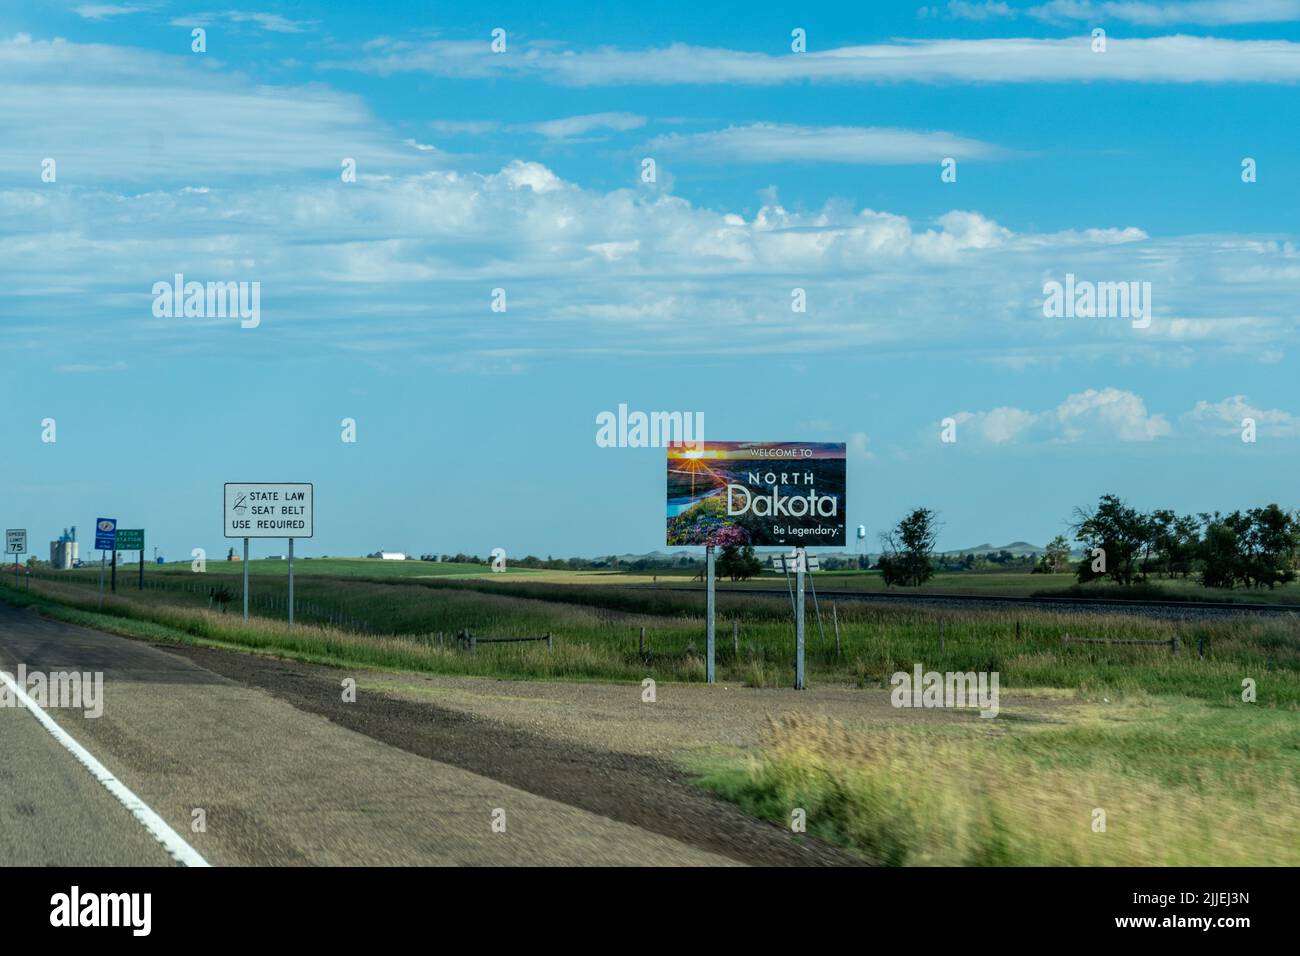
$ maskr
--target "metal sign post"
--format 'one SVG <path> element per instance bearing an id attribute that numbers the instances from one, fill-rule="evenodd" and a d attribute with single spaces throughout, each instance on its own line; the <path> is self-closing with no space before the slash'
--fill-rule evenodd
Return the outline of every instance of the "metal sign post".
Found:
<path id="1" fill-rule="evenodd" d="M 96 522 L 96 529 L 94 547 L 101 551 L 101 566 L 99 606 L 102 610 L 104 595 L 105 558 L 103 553 L 107 550 L 113 551 L 114 563 L 116 558 L 116 535 L 117 519 L 98 518 Z"/>
<path id="2" fill-rule="evenodd" d="M 139 590 L 143 591 L 144 546 L 145 529 L 127 529 L 117 528 L 116 533 L 116 547 L 122 551 L 137 550 L 139 560 L 138 583 Z"/>
<path id="3" fill-rule="evenodd" d="M 815 587 L 815 583 L 810 575 L 808 581 L 811 590 L 814 607 L 814 615 L 818 624 L 819 632 L 819 643 L 825 644 L 825 634 L 822 620 L 820 615 L 820 611 Z M 809 570 L 816 570 L 816 564 L 809 565 Z M 815 556 L 811 561 L 816 562 Z M 808 560 L 805 554 L 805 561 Z"/>
<path id="4" fill-rule="evenodd" d="M 293 569 L 294 547 L 294 540 L 292 537 L 288 539 L 288 624 L 292 627 L 294 620 L 294 584 Z"/>
<path id="5" fill-rule="evenodd" d="M 796 548 L 796 590 L 795 594 L 796 602 L 795 614 L 796 628 L 795 689 L 805 689 L 805 603 L 804 584 L 807 564 L 805 548 Z"/>
<path id="6" fill-rule="evenodd" d="M 707 582 L 706 587 L 706 646 L 707 650 L 706 669 L 706 683 L 713 684 L 715 680 L 715 547 L 707 544 L 706 551 Z"/>
<path id="7" fill-rule="evenodd" d="M 819 570 L 819 559 L 816 555 L 809 557 L 805 548 L 797 547 L 790 554 L 772 556 L 772 565 L 784 569 L 789 585 L 789 572 L 794 569 L 796 582 L 791 593 L 792 610 L 795 618 L 795 689 L 806 689 L 805 648 L 805 573 Z"/>
<path id="8" fill-rule="evenodd" d="M 18 556 L 25 552 L 27 547 L 26 541 L 27 535 L 26 529 L 7 529 L 6 534 L 6 552 L 14 555 L 15 575 L 15 588 L 19 582 L 19 563 Z"/>
<path id="9" fill-rule="evenodd" d="M 243 618 L 246 623 L 249 618 L 249 540 L 246 536 L 243 540 Z"/>

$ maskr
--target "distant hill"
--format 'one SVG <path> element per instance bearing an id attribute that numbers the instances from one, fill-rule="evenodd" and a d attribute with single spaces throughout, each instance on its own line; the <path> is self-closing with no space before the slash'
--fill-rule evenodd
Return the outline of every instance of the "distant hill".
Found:
<path id="1" fill-rule="evenodd" d="M 1022 556 L 1026 555 L 1037 556 L 1045 553 L 1045 548 L 1034 545 L 1024 541 L 1017 541 L 1003 546 L 996 546 L 986 543 L 971 548 L 953 549 L 944 550 L 944 554 L 961 554 L 972 553 L 978 556 L 990 553 L 995 553 L 1005 550 L 1016 556 Z"/>

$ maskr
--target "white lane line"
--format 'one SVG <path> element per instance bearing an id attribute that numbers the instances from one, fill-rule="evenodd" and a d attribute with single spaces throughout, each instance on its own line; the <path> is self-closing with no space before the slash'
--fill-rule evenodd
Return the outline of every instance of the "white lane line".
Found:
<path id="1" fill-rule="evenodd" d="M 59 743 L 63 745 L 145 828 L 179 864 L 191 867 L 207 867 L 211 865 L 157 814 L 60 726 L 18 686 L 10 673 L 0 670 L 0 681 L 9 687 L 17 699 Z"/>

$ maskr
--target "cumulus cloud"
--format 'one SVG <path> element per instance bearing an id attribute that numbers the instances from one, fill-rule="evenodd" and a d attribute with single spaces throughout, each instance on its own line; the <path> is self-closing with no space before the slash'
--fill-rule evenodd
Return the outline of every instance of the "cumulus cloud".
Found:
<path id="1" fill-rule="evenodd" d="M 1163 415 L 1148 413 L 1144 401 L 1134 393 L 1113 388 L 1099 390 L 1091 389 L 1069 396 L 1055 409 L 1047 413 L 1046 422 L 1060 441 L 1073 442 L 1111 436 L 1124 442 L 1147 442 L 1171 434 L 1171 427 Z"/>
<path id="2" fill-rule="evenodd" d="M 1171 426 L 1163 415 L 1149 413 L 1142 398 L 1133 392 L 1112 388 L 1087 390 L 1069 395 L 1055 408 L 1034 412 L 1014 407 L 1001 407 L 979 412 L 964 411 L 951 416 L 957 423 L 957 436 L 959 443 L 969 435 L 981 444 L 1005 445 L 1024 440 L 1034 440 L 1064 443 L 1131 442 L 1148 442 L 1171 435 Z"/>
<path id="3" fill-rule="evenodd" d="M 1028 441 L 1058 443 L 1150 442 L 1165 438 L 1234 437 L 1240 435 L 1245 418 L 1253 421 L 1260 437 L 1289 438 L 1300 436 L 1300 416 L 1281 409 L 1264 409 L 1255 405 L 1243 394 L 1234 395 L 1217 402 L 1202 400 L 1178 417 L 1177 431 L 1164 414 L 1150 412 L 1141 396 L 1129 391 L 1113 388 L 1088 389 L 1068 396 L 1056 407 L 1038 412 L 1012 407 L 1000 407 L 985 411 L 964 411 L 951 416 L 957 423 L 958 442 L 972 440 L 982 445 L 1001 446 Z M 926 432 L 929 438 L 938 432 Z"/>
<path id="4" fill-rule="evenodd" d="M 1258 435 L 1273 437 L 1300 437 L 1300 418 L 1282 409 L 1262 409 L 1252 404 L 1245 395 L 1238 394 L 1214 403 L 1202 400 L 1182 416 L 1181 422 L 1194 432 L 1217 436 L 1239 435 L 1245 419 L 1250 419 L 1255 423 Z"/>
<path id="5" fill-rule="evenodd" d="M 1234 251 L 1211 239 L 1151 239 L 1124 227 L 1054 233 L 1018 233 L 974 210 L 952 210 L 930 223 L 838 202 L 796 211 L 772 199 L 749 215 L 707 208 L 653 189 L 586 190 L 538 162 L 516 160 L 492 172 L 445 170 L 379 177 L 349 186 L 334 180 L 254 181 L 129 193 L 62 184 L 0 190 L 0 309 L 32 319 L 68 312 L 51 297 L 76 293 L 89 335 L 110 334 L 112 317 L 150 329 L 147 289 L 179 271 L 200 280 L 261 280 L 264 323 L 331 327 L 330 334 L 403 348 L 428 336 L 418 320 L 467 331 L 442 338 L 443 348 L 486 348 L 476 318 L 491 288 L 509 286 L 512 345 L 537 350 L 598 349 L 629 354 L 688 349 L 701 353 L 822 353 L 848 349 L 916 349 L 941 341 L 950 349 L 1021 366 L 1062 354 L 1166 363 L 1257 340 L 1283 352 L 1298 334 L 1286 303 L 1293 302 L 1298 280 L 1275 277 L 1252 286 L 1218 279 L 1242 261 L 1269 262 L 1283 254 L 1265 247 Z M 1093 275 L 1130 275 L 1135 247 L 1151 263 L 1161 309 L 1149 329 L 1136 331 L 1125 321 L 1044 319 L 1040 276 L 1086 260 Z M 804 288 L 808 307 L 791 335 L 791 289 Z M 1005 415 L 987 424 L 988 436 L 1016 435 L 1016 420 Z M 1245 289 L 1258 301 L 1253 315 L 1240 316 Z M 356 321 L 372 314 L 387 317 L 381 329 Z"/>
<path id="6" fill-rule="evenodd" d="M 957 436 L 959 441 L 972 431 L 978 440 L 989 444 L 998 445 L 1010 443 L 1023 436 L 1034 425 L 1038 418 L 1035 414 L 1018 408 L 1010 407 L 999 407 L 985 412 L 960 412 L 951 417 L 957 422 Z"/>

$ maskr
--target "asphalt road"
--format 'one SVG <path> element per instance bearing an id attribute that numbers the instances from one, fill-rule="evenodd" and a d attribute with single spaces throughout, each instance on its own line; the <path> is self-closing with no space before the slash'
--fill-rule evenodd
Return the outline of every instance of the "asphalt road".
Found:
<path id="1" fill-rule="evenodd" d="M 227 652 L 164 647 L 77 627 L 0 604 L 0 670 L 103 672 L 103 715 L 88 718 L 80 709 L 46 708 L 46 713 L 211 865 L 729 865 L 759 862 L 837 864 L 855 861 L 832 849 L 747 817 L 734 807 L 676 781 L 663 763 L 527 734 L 418 701 L 392 699 L 374 690 L 374 676 L 359 675 L 359 702 L 343 702 L 343 672 Z M 132 814 L 24 707 L 0 707 L 0 865 L 176 865 Z"/>
<path id="2" fill-rule="evenodd" d="M 723 857 L 388 746 L 147 644 L 43 619 L 30 612 L 0 606 L 0 668 L 13 672 L 20 661 L 32 672 L 103 671 L 105 708 L 97 719 L 69 709 L 48 709 L 56 721 L 212 864 L 402 865 L 407 864 L 706 864 L 730 862 Z M 12 865 L 171 864 L 171 859 L 144 829 L 24 708 L 0 708 L 0 861 Z M 204 811 L 206 832 L 194 832 L 194 810 Z M 493 831 L 493 813 L 504 810 L 505 832 Z"/>

